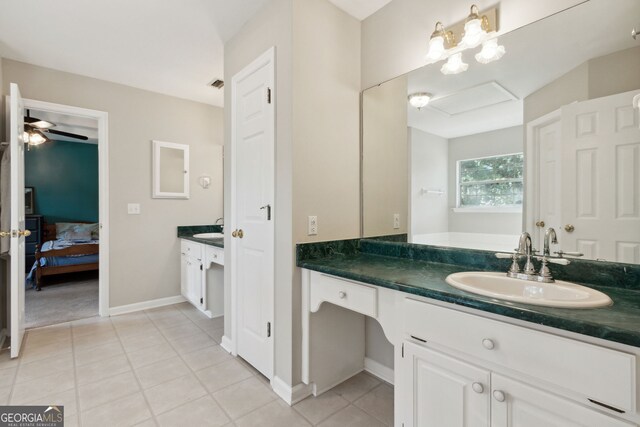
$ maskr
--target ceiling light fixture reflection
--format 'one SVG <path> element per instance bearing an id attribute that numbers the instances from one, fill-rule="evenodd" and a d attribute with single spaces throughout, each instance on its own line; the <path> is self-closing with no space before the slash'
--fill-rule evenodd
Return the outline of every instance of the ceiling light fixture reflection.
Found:
<path id="1" fill-rule="evenodd" d="M 483 42 L 481 51 L 475 55 L 476 61 L 480 63 L 485 64 L 501 59 L 505 53 L 505 49 L 503 45 L 498 45 L 497 37 Z"/>
<path id="2" fill-rule="evenodd" d="M 465 47 L 472 48 L 479 45 L 487 35 L 490 30 L 489 22 L 487 17 L 479 15 L 478 7 L 475 5 L 471 5 L 470 13 L 465 22 L 464 29 L 464 33 L 460 43 Z"/>
<path id="3" fill-rule="evenodd" d="M 417 93 L 411 94 L 407 97 L 411 106 L 420 110 L 428 104 L 432 97 L 432 95 L 428 93 L 424 92 Z"/>
<path id="4" fill-rule="evenodd" d="M 457 53 L 450 56 L 445 64 L 441 68 L 441 72 L 446 75 L 458 74 L 467 70 L 469 66 L 468 64 L 463 62 L 462 53 Z"/>

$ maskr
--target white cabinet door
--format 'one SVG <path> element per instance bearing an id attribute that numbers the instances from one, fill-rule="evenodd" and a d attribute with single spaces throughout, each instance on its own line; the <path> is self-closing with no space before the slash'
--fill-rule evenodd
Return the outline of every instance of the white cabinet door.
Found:
<path id="1" fill-rule="evenodd" d="M 202 290 L 203 272 L 201 268 L 202 264 L 200 260 L 187 256 L 183 256 L 184 270 L 184 278 L 185 282 L 182 287 L 183 295 L 187 300 L 199 308 L 202 306 L 203 296 Z"/>
<path id="2" fill-rule="evenodd" d="M 492 400 L 491 409 L 492 427 L 629 427 L 633 424 L 605 415 L 595 410 L 590 409 L 556 395 L 533 387 L 512 379 L 496 374 L 492 374 Z"/>
<path id="3" fill-rule="evenodd" d="M 478 427 L 489 426 L 490 418 L 490 372 L 438 352 L 410 343 L 404 343 L 404 356 L 400 362 L 401 389 L 402 399 L 396 399 L 406 406 L 400 409 L 400 424 L 406 427 Z"/>

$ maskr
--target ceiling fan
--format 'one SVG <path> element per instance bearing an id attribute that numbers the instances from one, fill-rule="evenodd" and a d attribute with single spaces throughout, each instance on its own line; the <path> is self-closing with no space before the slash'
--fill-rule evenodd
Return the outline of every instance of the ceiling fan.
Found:
<path id="1" fill-rule="evenodd" d="M 27 109 L 24 119 L 24 129 L 25 133 L 24 138 L 25 142 L 31 145 L 39 145 L 43 143 L 52 141 L 44 134 L 46 133 L 54 135 L 58 135 L 67 137 L 87 141 L 88 137 L 83 135 L 52 129 L 56 124 L 48 121 L 39 119 L 30 115 L 30 110 Z"/>

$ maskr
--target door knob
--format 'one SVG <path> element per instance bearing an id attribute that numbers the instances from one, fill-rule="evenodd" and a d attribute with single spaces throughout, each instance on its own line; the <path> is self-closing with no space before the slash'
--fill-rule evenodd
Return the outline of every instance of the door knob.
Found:
<path id="1" fill-rule="evenodd" d="M 534 224 L 538 227 L 541 228 L 545 227 L 545 222 L 542 220 L 538 221 Z"/>
<path id="2" fill-rule="evenodd" d="M 239 231 L 235 230 L 231 233 L 233 235 L 231 236 L 235 238 L 238 237 L 238 232 Z"/>
<path id="3" fill-rule="evenodd" d="M 241 229 L 240 228 L 237 232 L 237 237 L 241 239 L 243 238 L 244 234 L 243 230 Z"/>
<path id="4" fill-rule="evenodd" d="M 574 225 L 568 224 L 564 226 L 564 230 L 569 233 L 572 233 L 575 229 Z"/>
<path id="5" fill-rule="evenodd" d="M 11 237 L 11 232 L 9 231 L 0 231 L 0 237 Z"/>
<path id="6" fill-rule="evenodd" d="M 22 231 L 18 231 L 18 235 L 21 236 L 27 237 L 31 235 L 31 231 L 29 230 L 26 230 Z"/>

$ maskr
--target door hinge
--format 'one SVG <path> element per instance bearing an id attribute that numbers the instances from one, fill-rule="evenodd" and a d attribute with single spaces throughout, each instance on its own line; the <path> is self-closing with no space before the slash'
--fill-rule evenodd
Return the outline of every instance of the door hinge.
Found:
<path id="1" fill-rule="evenodd" d="M 201 263 L 200 265 L 200 269 L 202 272 L 203 268 L 203 266 Z"/>
<path id="2" fill-rule="evenodd" d="M 404 343 L 402 344 L 401 353 L 401 357 L 404 358 Z"/>
<path id="3" fill-rule="evenodd" d="M 271 88 L 267 88 L 267 103 L 270 104 L 271 104 L 272 100 Z"/>
<path id="4" fill-rule="evenodd" d="M 271 322 L 267 322 L 267 337 L 271 337 Z"/>
<path id="5" fill-rule="evenodd" d="M 203 304 L 203 298 L 200 298 L 200 304 Z"/>

